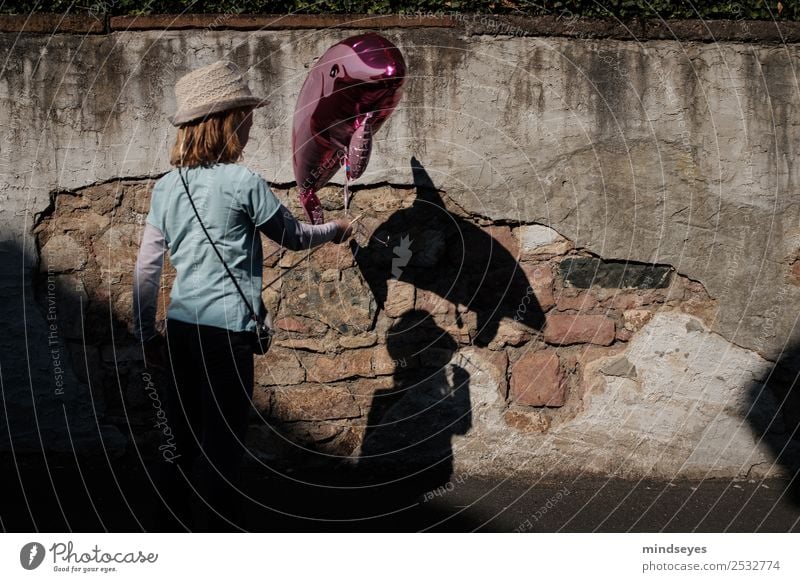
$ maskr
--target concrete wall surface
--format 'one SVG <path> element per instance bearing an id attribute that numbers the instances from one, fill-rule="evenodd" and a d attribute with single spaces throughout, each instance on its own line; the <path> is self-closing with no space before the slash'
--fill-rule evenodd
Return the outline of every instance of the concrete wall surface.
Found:
<path id="1" fill-rule="evenodd" d="M 265 298 L 279 325 L 276 347 L 257 363 L 256 393 L 248 445 L 253 459 L 291 463 L 347 458 L 356 464 L 442 463 L 463 474 L 551 474 L 585 472 L 633 477 L 761 476 L 792 473 L 798 467 L 797 315 L 800 311 L 800 166 L 793 161 L 800 137 L 797 45 L 770 42 L 594 39 L 587 35 L 533 36 L 406 23 L 381 30 L 407 57 L 408 74 L 403 101 L 376 137 L 370 166 L 354 187 L 353 212 L 366 216 L 354 247 L 329 245 L 312 254 L 281 251 L 265 239 Z M 175 80 L 195 67 L 228 57 L 245 69 L 253 91 L 269 98 L 272 105 L 258 110 L 244 163 L 268 179 L 279 198 L 299 216 L 291 162 L 291 120 L 298 91 L 317 55 L 358 29 L 221 30 L 218 26 L 185 29 L 116 30 L 102 34 L 0 33 L 0 272 L 0 369 L 4 408 L 0 444 L 5 449 L 103 450 L 115 455 L 136 446 L 152 453 L 163 438 L 152 388 L 168 378 L 145 373 L 140 349 L 130 335 L 131 276 L 153 181 L 168 170 Z M 343 214 L 340 173 L 321 194 L 329 217 Z M 173 272 L 166 268 L 164 302 Z"/>

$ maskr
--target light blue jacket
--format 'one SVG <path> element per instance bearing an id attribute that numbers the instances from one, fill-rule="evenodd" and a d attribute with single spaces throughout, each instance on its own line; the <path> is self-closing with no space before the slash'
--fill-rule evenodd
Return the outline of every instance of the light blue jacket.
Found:
<path id="1" fill-rule="evenodd" d="M 145 221 L 161 233 L 170 252 L 170 260 L 177 271 L 171 292 L 167 318 L 237 331 L 254 330 L 255 324 L 250 313 L 204 233 L 192 208 L 177 170 L 174 169 L 158 180 L 153 188 L 150 210 Z M 258 227 L 269 220 L 282 206 L 262 177 L 243 166 L 235 164 L 216 164 L 209 167 L 182 168 L 182 172 L 201 218 L 218 249 L 256 312 L 261 316 L 262 248 Z"/>

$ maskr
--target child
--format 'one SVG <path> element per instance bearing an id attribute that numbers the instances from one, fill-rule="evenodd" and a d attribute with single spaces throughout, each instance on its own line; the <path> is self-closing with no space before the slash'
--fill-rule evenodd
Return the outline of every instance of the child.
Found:
<path id="1" fill-rule="evenodd" d="M 252 317 L 251 306 L 263 319 L 262 290 L 262 249 L 259 231 L 290 250 L 306 249 L 329 241 L 342 242 L 352 235 L 348 220 L 337 220 L 315 226 L 298 223 L 278 201 L 263 178 L 239 164 L 251 128 L 254 109 L 267 103 L 253 95 L 233 62 L 220 61 L 186 74 L 176 83 L 177 112 L 169 120 L 179 128 L 169 161 L 175 168 L 156 182 L 134 273 L 134 326 L 144 348 L 146 366 L 163 367 L 168 353 L 172 382 L 166 388 L 166 423 L 176 443 L 164 459 L 159 490 L 168 512 L 189 529 L 213 531 L 237 528 L 237 479 L 244 451 L 244 439 L 253 390 L 253 361 L 252 340 L 256 324 Z M 155 316 L 164 250 L 168 248 L 176 271 L 165 328 L 166 340 L 155 330 Z M 214 245 L 235 277 L 242 294 L 221 262 Z"/>

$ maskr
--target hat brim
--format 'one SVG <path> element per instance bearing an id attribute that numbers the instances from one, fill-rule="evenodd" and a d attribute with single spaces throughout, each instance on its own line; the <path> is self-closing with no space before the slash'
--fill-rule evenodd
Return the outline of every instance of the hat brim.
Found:
<path id="1" fill-rule="evenodd" d="M 241 107 L 246 107 L 250 106 L 256 108 L 262 107 L 270 103 L 268 100 L 253 96 L 247 97 L 240 97 L 233 99 L 219 101 L 199 107 L 183 110 L 178 110 L 174 115 L 167 117 L 171 124 L 175 126 L 180 126 L 193 121 L 200 119 L 209 115 Z"/>

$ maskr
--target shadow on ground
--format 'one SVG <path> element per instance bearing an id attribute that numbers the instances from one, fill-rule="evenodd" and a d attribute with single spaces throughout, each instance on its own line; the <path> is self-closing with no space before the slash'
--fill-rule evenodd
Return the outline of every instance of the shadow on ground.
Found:
<path id="1" fill-rule="evenodd" d="M 519 482 L 471 477 L 427 499 L 404 504 L 404 488 L 359 489 L 346 472 L 286 472 L 249 468 L 245 472 L 242 490 L 264 506 L 248 505 L 244 527 L 248 531 L 281 532 L 463 531 L 582 532 L 800 532 L 800 508 L 786 500 L 788 481 L 774 479 L 733 482 L 725 480 L 655 482 L 611 480 L 597 478 L 563 479 L 558 482 Z M 152 492 L 141 464 L 127 455 L 108 464 L 96 459 L 49 456 L 48 468 L 31 456 L 15 460 L 3 455 L 0 461 L 5 476 L 4 493 L 0 506 L 1 530 L 7 532 L 104 532 L 152 531 L 147 522 L 153 506 Z M 20 493 L 17 470 L 26 487 L 26 497 Z M 356 487 L 349 489 L 329 488 L 326 484 Z"/>
<path id="2" fill-rule="evenodd" d="M 747 416 L 748 421 L 757 438 L 766 445 L 774 457 L 774 462 L 790 479 L 787 494 L 794 504 L 800 505 L 800 429 L 800 345 L 793 342 L 788 345 L 764 377 L 755 379 L 748 389 L 750 405 Z"/>

